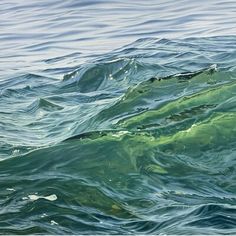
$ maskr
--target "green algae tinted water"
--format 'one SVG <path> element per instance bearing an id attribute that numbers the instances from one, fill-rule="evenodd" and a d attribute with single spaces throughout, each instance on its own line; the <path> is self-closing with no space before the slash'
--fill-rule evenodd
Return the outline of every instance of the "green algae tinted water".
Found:
<path id="1" fill-rule="evenodd" d="M 23 74 L 0 81 L 0 101 L 0 154 L 1 158 L 0 167 L 0 234 L 160 234 L 236 234 L 236 212 L 236 184 L 236 147 L 236 37 L 192 38 L 180 40 L 154 39 L 141 39 L 129 45 L 106 54 L 69 71 L 59 80 L 52 76 L 34 73 Z"/>

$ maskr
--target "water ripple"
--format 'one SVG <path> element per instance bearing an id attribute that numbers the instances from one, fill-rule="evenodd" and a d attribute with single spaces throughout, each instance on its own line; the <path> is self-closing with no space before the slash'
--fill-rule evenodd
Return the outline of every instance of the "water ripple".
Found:
<path id="1" fill-rule="evenodd" d="M 236 82 L 236 69 L 235 7 L 235 1 L 178 1 L 151 1 L 147 4 L 142 1 L 125 1 L 121 0 L 103 1 L 61 1 L 20 2 L 3 0 L 0 4 L 1 20 L 0 44 L 2 48 L 0 59 L 0 206 L 0 233 L 5 234 L 217 234 L 236 234 L 235 190 Z"/>

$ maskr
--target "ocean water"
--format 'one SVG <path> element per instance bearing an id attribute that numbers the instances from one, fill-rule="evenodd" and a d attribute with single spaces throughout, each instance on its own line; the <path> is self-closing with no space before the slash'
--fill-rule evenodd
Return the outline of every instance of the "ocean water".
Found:
<path id="1" fill-rule="evenodd" d="M 0 234 L 236 234 L 236 89 L 236 2 L 215 0 L 203 1 L 126 1 L 122 0 L 98 1 L 55 0 L 29 1 L 3 0 L 0 4 L 1 23 L 0 28 Z"/>

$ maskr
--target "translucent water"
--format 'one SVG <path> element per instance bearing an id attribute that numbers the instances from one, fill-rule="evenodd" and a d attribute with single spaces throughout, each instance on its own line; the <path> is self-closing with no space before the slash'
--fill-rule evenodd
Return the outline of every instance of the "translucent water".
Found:
<path id="1" fill-rule="evenodd" d="M 234 6 L 234 2 L 207 1 L 201 2 L 182 1 L 178 4 L 172 1 L 150 1 L 150 5 L 140 1 L 113 1 L 109 4 L 104 1 L 53 1 L 44 1 L 37 2 L 1 2 L 2 21 L 0 31 L 0 45 L 3 49 L 1 57 L 0 104 L 0 234 L 7 234 L 177 234 L 236 234 L 235 186 L 236 142 L 236 47 Z"/>

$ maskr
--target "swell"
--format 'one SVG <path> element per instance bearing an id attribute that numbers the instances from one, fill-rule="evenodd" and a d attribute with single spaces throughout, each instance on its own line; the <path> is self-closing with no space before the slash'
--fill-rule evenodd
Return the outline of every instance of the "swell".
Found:
<path id="1" fill-rule="evenodd" d="M 229 37 L 218 38 L 175 40 L 142 39 L 98 58 L 94 62 L 81 65 L 69 73 L 61 80 L 42 75 L 26 74 L 1 83 L 0 115 L 1 119 L 0 151 L 1 155 L 0 176 L 0 186 L 2 190 L 0 194 L 0 233 L 29 234 L 45 233 L 54 234 L 127 234 L 196 234 L 207 233 L 212 234 L 235 233 L 235 154 L 236 118 L 235 111 L 236 103 L 235 68 L 234 37 Z"/>
<path id="2" fill-rule="evenodd" d="M 234 171 L 234 160 L 235 149 L 225 147 L 214 156 L 205 154 L 204 160 L 189 153 L 182 156 L 177 149 L 173 154 L 160 151 L 158 141 L 149 135 L 145 135 L 111 132 L 106 135 L 99 135 L 98 137 L 68 140 L 55 146 L 34 151 L 21 157 L 5 160 L 0 167 L 2 192 L 1 191 L 2 204 L 9 207 L 8 214 L 1 212 L 1 228 L 3 232 L 12 232 L 21 233 L 20 229 L 13 231 L 4 226 L 4 222 L 10 222 L 10 217 L 21 218 L 21 227 L 29 230 L 25 232 L 38 233 L 44 229 L 47 233 L 67 232 L 77 232 L 76 224 L 80 226 L 80 232 L 84 233 L 99 232 L 107 232 L 111 229 L 113 233 L 130 232 L 146 233 L 177 232 L 191 232 L 195 229 L 198 233 L 204 231 L 204 227 L 212 227 L 211 233 L 220 232 L 226 228 L 233 230 L 235 197 L 233 187 L 231 183 Z M 58 197 L 55 201 L 51 201 L 43 199 L 31 200 L 29 196 L 50 196 L 54 194 Z M 45 227 L 37 229 L 37 222 L 43 222 Z M 207 209 L 208 204 L 214 205 L 221 207 Z M 56 222 L 58 227 L 51 227 L 51 221 Z M 32 227 L 27 224 L 28 220 L 33 220 Z M 207 217 L 208 221 L 207 225 L 201 222 Z M 221 155 L 229 161 L 222 160 Z M 9 210 L 13 212 L 9 217 Z M 90 223 L 93 227 L 87 228 Z M 211 163 L 211 167 L 207 166 Z"/>

